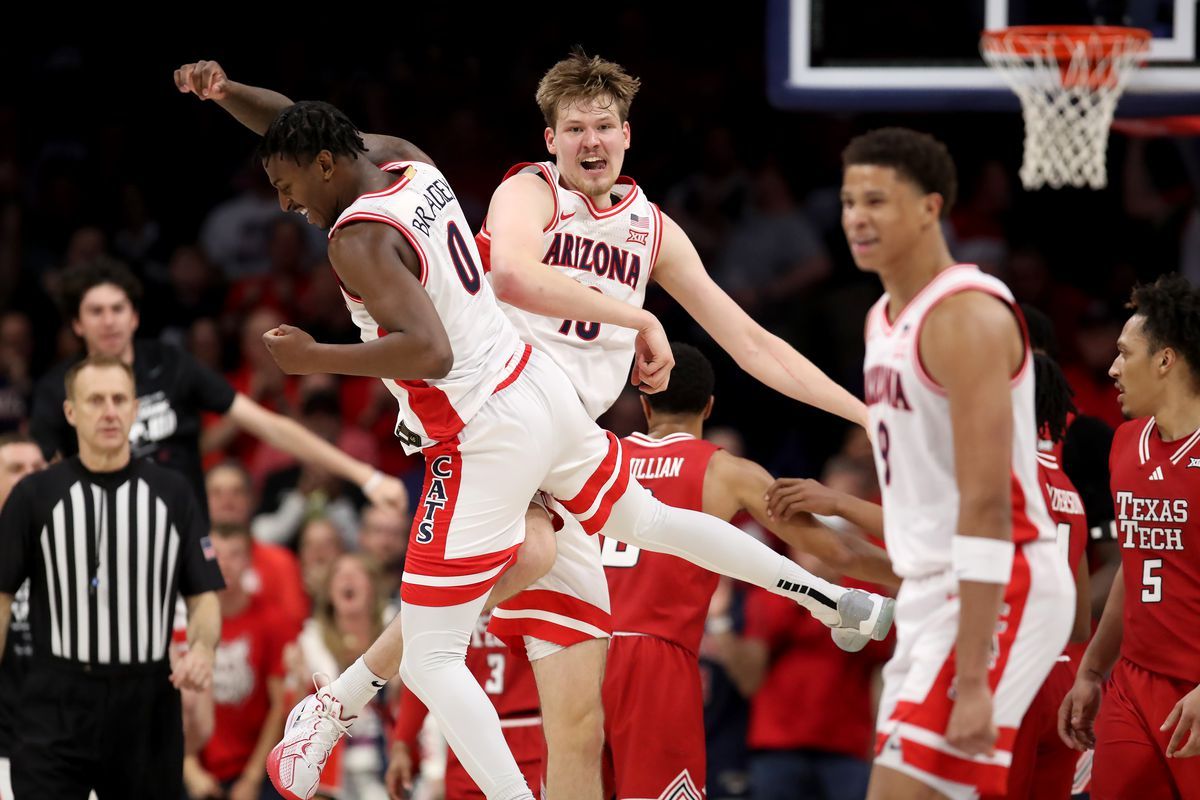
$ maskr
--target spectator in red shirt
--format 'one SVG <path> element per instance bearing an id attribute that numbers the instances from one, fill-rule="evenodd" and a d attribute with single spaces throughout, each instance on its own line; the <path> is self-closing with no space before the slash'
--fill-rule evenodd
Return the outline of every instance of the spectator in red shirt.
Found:
<path id="1" fill-rule="evenodd" d="M 251 565 L 251 538 L 245 528 L 217 528 L 213 531 L 212 542 L 226 587 L 218 593 L 222 617 L 221 640 L 215 656 L 212 692 L 215 709 L 215 730 L 198 757 L 186 756 L 184 764 L 185 783 L 192 800 L 266 800 L 279 797 L 265 777 L 265 758 L 282 732 L 284 715 L 282 650 L 289 638 L 267 606 L 246 591 L 242 582 Z"/>

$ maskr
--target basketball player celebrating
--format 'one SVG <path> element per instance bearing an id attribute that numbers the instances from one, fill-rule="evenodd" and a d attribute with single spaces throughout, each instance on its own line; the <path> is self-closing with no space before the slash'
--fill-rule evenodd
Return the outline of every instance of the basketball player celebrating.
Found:
<path id="1" fill-rule="evenodd" d="M 671 363 L 667 351 L 647 363 L 647 344 L 662 337 L 658 321 L 641 307 L 651 273 L 749 373 L 784 393 L 862 424 L 865 407 L 788 345 L 756 324 L 710 279 L 686 235 L 628 178 L 618 177 L 629 138 L 628 110 L 639 83 L 616 64 L 577 54 L 553 66 L 539 84 L 538 100 L 547 122 L 546 144 L 556 161 L 515 166 L 493 196 L 487 224 L 477 239 L 497 295 L 524 340 L 536 344 L 567 373 L 590 415 L 599 417 L 617 397 L 637 351 L 633 381 L 644 380 L 651 389 L 660 388 Z M 599 753 L 602 741 L 600 686 L 610 621 L 607 587 L 598 558 L 598 543 L 558 507 L 565 526 L 556 539 L 557 557 L 551 571 L 528 591 L 494 610 L 491 630 L 519 647 L 523 639 L 537 675 L 548 745 L 548 792 L 553 796 L 600 797 Z M 181 90 L 212 97 L 247 126 L 261 131 L 288 98 L 230 81 L 213 61 L 182 66 L 175 76 Z M 426 157 L 405 141 L 367 135 L 368 157 L 375 161 Z M 842 632 L 834 637 L 842 642 L 854 639 Z"/>
<path id="2" fill-rule="evenodd" d="M 1078 750 L 1095 747 L 1090 795 L 1097 800 L 1125 798 L 1200 798 L 1200 746 L 1200 647 L 1189 626 L 1200 618 L 1200 559 L 1191 538 L 1200 531 L 1193 522 L 1200 499 L 1200 482 L 1192 471 L 1200 465 L 1200 292 L 1177 274 L 1134 289 L 1130 306 L 1133 311 L 1117 342 L 1118 355 L 1108 373 L 1117 383 L 1122 413 L 1131 420 L 1116 430 L 1109 460 L 1122 561 L 1098 628 L 1082 660 L 1076 680 L 1059 713 L 1060 736 Z M 1101 703 L 1101 683 L 1112 672 Z"/>
<path id="3" fill-rule="evenodd" d="M 331 687 L 322 684 L 290 714 L 285 736 L 267 762 L 272 781 L 290 797 L 311 797 L 326 757 L 354 715 L 398 667 L 407 686 L 430 707 L 467 770 L 490 799 L 532 797 L 501 736 L 496 713 L 462 661 L 467 642 L 488 594 L 511 562 L 524 534 L 526 503 L 540 488 L 559 499 L 590 533 L 604 532 L 640 547 L 673 553 L 797 600 L 828 625 L 882 638 L 890 626 L 890 600 L 825 583 L 729 525 L 702 514 L 664 506 L 631 479 L 618 441 L 591 421 L 568 379 L 552 361 L 521 341 L 501 311 L 478 267 L 478 254 L 451 186 L 431 163 L 402 161 L 382 170 L 365 159 L 365 143 L 345 116 L 325 103 L 299 103 L 283 110 L 266 131 L 259 152 L 283 207 L 330 231 L 330 259 L 363 342 L 355 345 L 325 345 L 287 324 L 265 334 L 264 341 L 284 372 L 332 372 L 382 377 L 400 403 L 400 433 L 407 450 L 424 452 L 427 470 L 422 506 L 415 521 L 402 591 L 402 632 L 392 625 Z M 669 348 L 656 320 L 639 331 L 633 381 L 661 390 L 670 368 Z M 542 697 L 545 708 L 554 708 L 555 697 Z"/>
<path id="4" fill-rule="evenodd" d="M 1074 582 L 1055 545 L 1055 530 L 1037 483 L 1037 438 L 1031 353 L 1009 289 L 972 266 L 954 263 L 939 226 L 953 203 L 956 187 L 954 164 L 942 143 L 909 129 L 875 130 L 852 141 L 843 153 L 842 223 L 856 265 L 880 276 L 886 293 L 870 311 L 866 323 L 865 385 L 876 464 L 883 498 L 885 540 L 895 571 L 903 580 L 897 600 L 897 649 L 884 671 L 876 756 L 868 797 L 872 800 L 937 797 L 962 798 L 1005 791 L 1013 741 L 1022 717 L 1067 642 L 1074 610 Z"/>

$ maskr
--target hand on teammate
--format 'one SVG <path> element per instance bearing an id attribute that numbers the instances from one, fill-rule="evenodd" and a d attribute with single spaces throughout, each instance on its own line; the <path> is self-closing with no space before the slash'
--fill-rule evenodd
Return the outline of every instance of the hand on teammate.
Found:
<path id="1" fill-rule="evenodd" d="M 1159 730 L 1166 731 L 1175 726 L 1173 733 L 1166 750 L 1166 757 L 1171 758 L 1185 758 L 1200 754 L 1200 687 L 1197 687 L 1178 701 Z M 1187 743 L 1183 744 L 1186 737 Z"/>
<path id="2" fill-rule="evenodd" d="M 961 685 L 956 686 L 956 696 L 946 731 L 946 740 L 952 746 L 970 755 L 992 756 L 998 736 L 998 730 L 993 721 L 993 705 L 991 693 L 985 682 L 967 686 Z"/>
<path id="3" fill-rule="evenodd" d="M 1094 722 L 1099 709 L 1101 698 L 1100 678 L 1090 675 L 1080 674 L 1060 706 L 1058 718 L 1058 731 L 1061 739 L 1068 746 L 1081 752 L 1095 747 Z"/>
<path id="4" fill-rule="evenodd" d="M 394 476 L 385 475 L 382 480 L 377 481 L 365 494 L 367 498 L 373 505 L 391 508 L 401 516 L 407 518 L 409 511 L 409 496 L 404 484 Z"/>
<path id="5" fill-rule="evenodd" d="M 768 517 L 786 521 L 803 512 L 825 516 L 837 516 L 839 512 L 839 501 L 843 494 L 827 487 L 815 480 L 805 479 L 783 478 L 774 481 L 766 495 Z"/>
<path id="6" fill-rule="evenodd" d="M 200 61 L 183 65 L 174 71 L 175 84 L 181 93 L 192 93 L 202 100 L 220 100 L 225 98 L 228 80 L 223 68 L 216 61 Z"/>
<path id="7" fill-rule="evenodd" d="M 405 800 L 411 791 L 414 765 L 413 760 L 406 743 L 399 741 L 393 744 L 391 755 L 385 777 L 385 782 L 389 795 L 390 800 Z"/>
<path id="8" fill-rule="evenodd" d="M 263 334 L 263 341 L 279 368 L 285 373 L 294 375 L 308 374 L 312 368 L 310 355 L 316 344 L 312 336 L 301 329 L 287 324 L 282 324 Z"/>
<path id="9" fill-rule="evenodd" d="M 665 332 L 658 320 L 652 317 L 652 321 L 639 331 L 635 340 L 635 357 L 631 377 L 631 384 L 638 387 L 645 393 L 656 393 L 667 389 L 671 370 L 674 365 L 674 358 Z"/>

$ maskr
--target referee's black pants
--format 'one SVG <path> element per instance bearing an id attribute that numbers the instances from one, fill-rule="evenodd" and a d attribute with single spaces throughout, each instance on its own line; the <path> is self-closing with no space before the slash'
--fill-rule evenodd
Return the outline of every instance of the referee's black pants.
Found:
<path id="1" fill-rule="evenodd" d="M 183 733 L 179 692 L 170 684 L 167 663 L 94 669 L 58 660 L 40 659 L 30 666 L 16 713 L 16 742 L 11 756 L 13 796 L 19 800 L 86 800 L 91 789 L 102 800 L 173 800 L 182 796 Z"/>

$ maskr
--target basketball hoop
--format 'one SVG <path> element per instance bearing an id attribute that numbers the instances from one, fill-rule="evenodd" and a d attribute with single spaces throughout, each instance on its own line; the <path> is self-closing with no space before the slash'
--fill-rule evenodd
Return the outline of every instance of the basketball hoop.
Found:
<path id="1" fill-rule="evenodd" d="M 1022 106 L 1025 129 L 1024 156 L 1020 176 L 1025 189 L 1071 186 L 1099 189 L 1107 185 L 1105 161 L 1109 131 L 1118 99 L 1148 50 L 1152 33 L 1141 29 L 1105 26 L 1019 26 L 983 33 L 980 47 L 984 59 L 1018 95 Z"/>

